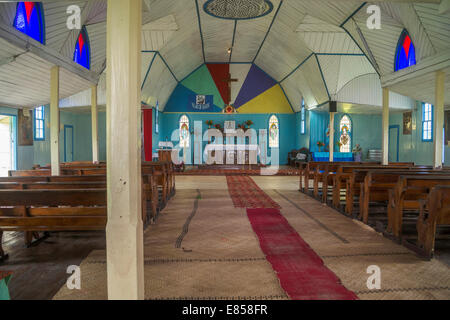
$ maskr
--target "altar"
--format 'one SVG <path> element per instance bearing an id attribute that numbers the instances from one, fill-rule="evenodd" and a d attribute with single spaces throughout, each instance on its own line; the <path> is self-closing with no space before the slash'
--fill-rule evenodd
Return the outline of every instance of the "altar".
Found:
<path id="1" fill-rule="evenodd" d="M 353 154 L 354 153 L 349 152 L 343 153 L 345 152 L 334 152 L 333 155 L 333 161 L 340 162 L 349 162 L 354 161 Z M 321 161 L 328 162 L 329 160 L 329 152 L 313 152 L 313 161 Z"/>
<path id="2" fill-rule="evenodd" d="M 259 154 L 259 149 L 258 145 L 236 144 L 207 144 L 204 149 L 204 155 L 205 163 L 210 165 L 213 164 L 228 164 L 232 165 L 241 164 L 257 164 L 257 158 Z"/>

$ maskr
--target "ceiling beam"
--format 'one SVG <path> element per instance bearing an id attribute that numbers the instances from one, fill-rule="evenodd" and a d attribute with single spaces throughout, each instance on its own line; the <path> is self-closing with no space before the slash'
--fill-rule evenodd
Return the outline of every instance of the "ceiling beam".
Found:
<path id="1" fill-rule="evenodd" d="M 450 67 L 450 51 L 423 59 L 417 64 L 389 74 L 381 77 L 381 83 L 382 87 L 389 87 L 399 83 L 420 77 L 433 72 L 445 69 Z"/>
<path id="2" fill-rule="evenodd" d="M 32 53 L 46 61 L 54 65 L 59 66 L 74 74 L 75 74 L 93 84 L 97 84 L 99 79 L 99 75 L 92 71 L 88 70 L 59 53 L 53 49 L 44 45 L 12 27 L 0 23 L 0 37 L 9 43 L 25 51 Z"/>
<path id="3" fill-rule="evenodd" d="M 263 40 L 255 56 L 252 61 L 252 63 L 254 63 L 260 52 L 264 44 L 266 39 L 267 39 L 268 35 L 269 34 L 277 16 L 282 5 L 283 1 L 284 0 L 281 0 L 277 9 L 267 31 Z"/>
<path id="4" fill-rule="evenodd" d="M 201 39 L 202 51 L 203 57 L 203 61 L 205 64 L 206 60 L 204 44 L 204 41 L 202 29 L 200 17 L 199 7 L 198 2 L 198 0 L 195 0 L 197 16 L 198 19 L 199 31 Z"/>

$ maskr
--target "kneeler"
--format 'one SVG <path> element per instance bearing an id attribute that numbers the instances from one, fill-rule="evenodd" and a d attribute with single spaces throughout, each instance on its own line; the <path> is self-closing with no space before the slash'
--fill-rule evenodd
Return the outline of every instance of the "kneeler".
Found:
<path id="1" fill-rule="evenodd" d="M 10 297 L 8 288 L 8 284 L 11 278 L 12 272 L 4 271 L 0 271 L 0 300 L 10 300 Z"/>

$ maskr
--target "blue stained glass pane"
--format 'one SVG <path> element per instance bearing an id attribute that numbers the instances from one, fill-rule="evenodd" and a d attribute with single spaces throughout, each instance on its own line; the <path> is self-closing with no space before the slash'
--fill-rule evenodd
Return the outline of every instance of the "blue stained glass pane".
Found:
<path id="1" fill-rule="evenodd" d="M 74 56 L 73 60 L 77 63 L 88 69 L 90 69 L 90 49 L 89 40 L 85 27 L 83 27 L 78 37 L 75 47 L 74 52 Z"/>
<path id="2" fill-rule="evenodd" d="M 405 29 L 400 36 L 397 46 L 395 61 L 394 68 L 394 72 L 411 66 L 416 64 L 415 52 L 415 48 L 411 38 Z"/>
<path id="3" fill-rule="evenodd" d="M 26 34 L 39 42 L 44 43 L 44 24 L 42 7 L 40 3 L 36 2 L 19 2 L 17 5 L 16 14 L 14 22 L 14 27 L 18 30 Z"/>

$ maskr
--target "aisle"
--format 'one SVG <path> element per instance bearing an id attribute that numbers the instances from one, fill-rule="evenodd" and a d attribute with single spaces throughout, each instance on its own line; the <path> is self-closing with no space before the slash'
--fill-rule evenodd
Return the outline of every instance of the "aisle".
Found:
<path id="1" fill-rule="evenodd" d="M 177 176 L 177 192 L 155 225 L 150 226 L 145 233 L 145 299 L 290 299 L 261 247 L 259 240 L 252 227 L 245 208 L 236 208 L 230 196 L 226 176 Z M 323 261 L 329 275 L 334 273 L 337 277 L 325 277 L 336 282 L 338 277 L 345 288 L 354 293 L 361 299 L 404 299 L 408 298 L 441 299 L 450 299 L 450 277 L 447 266 L 436 260 L 422 261 L 408 250 L 383 237 L 363 224 L 348 218 L 297 191 L 299 177 L 251 177 L 253 183 L 246 183 L 257 187 L 270 201 L 280 207 L 278 218 L 285 221 L 310 249 L 316 263 Z M 106 267 L 104 251 L 94 251 L 82 263 L 82 289 L 70 291 L 63 286 L 54 299 L 106 299 Z M 369 291 L 366 285 L 369 275 L 366 271 L 369 265 L 379 265 L 382 273 L 382 290 Z M 296 267 L 303 265 L 298 260 Z"/>

